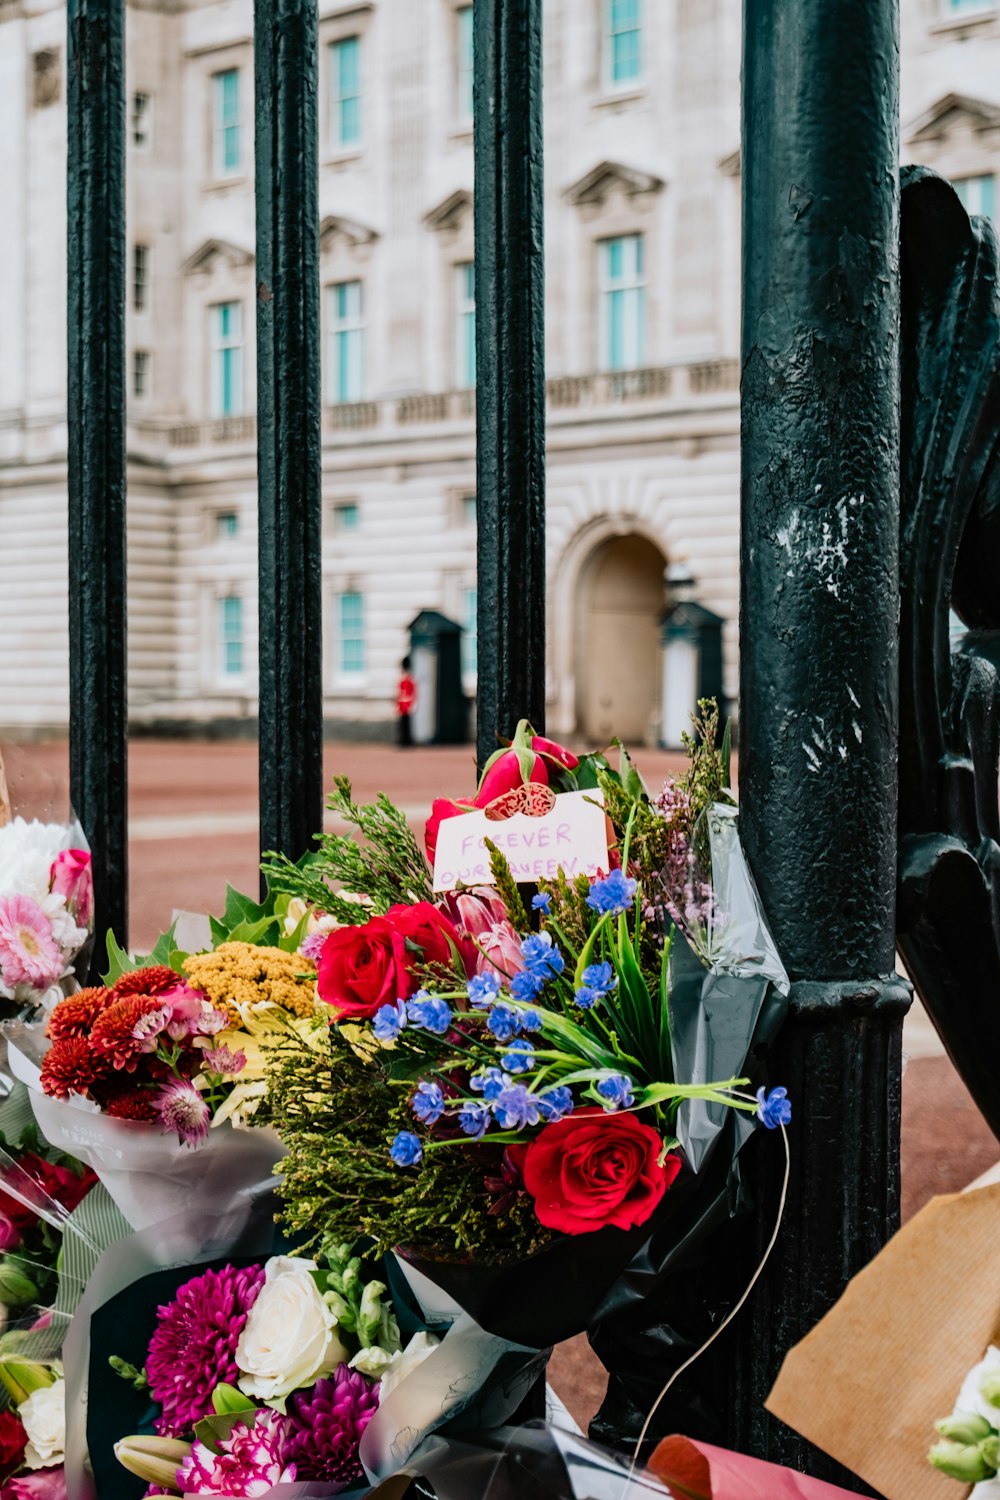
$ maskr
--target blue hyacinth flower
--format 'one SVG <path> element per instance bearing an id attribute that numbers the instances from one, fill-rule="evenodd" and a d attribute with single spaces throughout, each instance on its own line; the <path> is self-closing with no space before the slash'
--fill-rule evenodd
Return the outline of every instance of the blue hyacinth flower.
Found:
<path id="1" fill-rule="evenodd" d="M 758 1088 L 756 1096 L 758 1102 L 756 1112 L 757 1117 L 766 1128 L 775 1129 L 789 1124 L 792 1116 L 792 1108 L 787 1096 L 787 1089 L 781 1086 L 773 1088 L 769 1093 L 764 1087 Z"/>
<path id="2" fill-rule="evenodd" d="M 422 1081 L 418 1085 L 416 1093 L 411 1102 L 411 1108 L 416 1117 L 426 1124 L 433 1124 L 439 1119 L 444 1111 L 444 1100 L 442 1092 L 438 1084 L 434 1082 Z"/>
<path id="3" fill-rule="evenodd" d="M 423 1152 L 419 1138 L 411 1132 L 401 1131 L 395 1137 L 390 1148 L 390 1156 L 397 1165 L 405 1167 L 417 1164 L 421 1160 Z"/>
<path id="4" fill-rule="evenodd" d="M 630 908 L 637 889 L 637 881 L 633 878 L 627 877 L 621 869 L 615 869 L 605 878 L 594 882 L 587 897 L 587 905 L 600 914 L 616 915 L 626 911 Z"/>

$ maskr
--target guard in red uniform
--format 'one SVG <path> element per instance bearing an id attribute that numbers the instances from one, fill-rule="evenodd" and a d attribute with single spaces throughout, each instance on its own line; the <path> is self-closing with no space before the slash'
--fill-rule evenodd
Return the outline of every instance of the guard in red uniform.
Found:
<path id="1" fill-rule="evenodd" d="M 416 704 L 417 694 L 416 684 L 410 673 L 411 659 L 408 655 L 402 662 L 402 673 L 397 690 L 398 744 L 402 747 L 409 747 L 413 745 L 411 722 L 411 714 Z"/>

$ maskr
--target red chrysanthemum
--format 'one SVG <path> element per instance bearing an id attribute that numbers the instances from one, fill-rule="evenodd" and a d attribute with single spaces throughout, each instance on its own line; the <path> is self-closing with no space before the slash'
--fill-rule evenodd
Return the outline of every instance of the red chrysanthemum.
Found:
<path id="1" fill-rule="evenodd" d="M 129 1086 L 122 1088 L 96 1089 L 97 1100 L 105 1114 L 115 1118 L 137 1121 L 152 1122 L 156 1116 L 153 1102 L 155 1090 Z"/>
<path id="2" fill-rule="evenodd" d="M 106 987 L 97 986 L 83 989 L 58 1003 L 50 1015 L 46 1028 L 46 1035 L 54 1040 L 70 1037 L 87 1036 L 96 1017 L 108 1004 L 110 992 Z"/>
<path id="3" fill-rule="evenodd" d="M 143 1049 L 143 1039 L 133 1034 L 138 1022 L 144 1017 L 161 1009 L 161 1002 L 148 994 L 133 994 L 114 1000 L 97 1017 L 92 1027 L 90 1040 L 93 1050 L 98 1057 L 107 1059 L 116 1071 L 134 1072 L 140 1060 L 149 1056 Z"/>
<path id="4" fill-rule="evenodd" d="M 112 988 L 112 994 L 115 1000 L 134 995 L 157 995 L 182 983 L 181 977 L 175 970 L 163 965 L 145 967 L 121 975 Z"/>
<path id="5" fill-rule="evenodd" d="M 64 1099 L 71 1091 L 86 1095 L 95 1080 L 105 1070 L 103 1060 L 95 1056 L 87 1042 L 80 1037 L 67 1037 L 55 1041 L 46 1054 L 41 1067 L 41 1084 L 44 1093 Z"/>

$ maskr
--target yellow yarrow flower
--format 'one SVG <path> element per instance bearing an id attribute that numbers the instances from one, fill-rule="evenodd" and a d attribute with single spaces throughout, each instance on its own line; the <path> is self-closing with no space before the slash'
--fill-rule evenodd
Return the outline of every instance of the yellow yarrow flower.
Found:
<path id="1" fill-rule="evenodd" d="M 190 956 L 183 964 L 184 971 L 192 984 L 203 991 L 213 1003 L 227 1008 L 234 1023 L 240 1023 L 246 1008 L 266 1002 L 286 1012 L 308 1019 L 317 1014 L 315 967 L 298 953 L 288 953 L 281 949 L 231 941 L 222 944 L 212 952 Z"/>

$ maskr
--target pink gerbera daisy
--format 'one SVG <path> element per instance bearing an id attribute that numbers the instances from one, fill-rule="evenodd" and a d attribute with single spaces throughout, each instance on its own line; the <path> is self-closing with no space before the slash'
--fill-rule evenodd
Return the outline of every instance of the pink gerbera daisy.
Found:
<path id="1" fill-rule="evenodd" d="M 30 898 L 23 895 L 0 896 L 0 976 L 9 988 L 24 984 L 36 989 L 44 989 L 57 981 L 64 970 L 62 954 L 52 935 L 51 924 L 40 906 Z"/>

